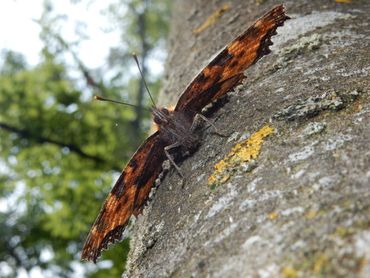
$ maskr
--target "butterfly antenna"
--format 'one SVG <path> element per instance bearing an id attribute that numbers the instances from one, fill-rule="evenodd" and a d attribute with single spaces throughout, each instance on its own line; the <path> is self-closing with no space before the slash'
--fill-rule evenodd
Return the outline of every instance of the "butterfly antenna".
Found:
<path id="1" fill-rule="evenodd" d="M 156 107 L 156 105 L 150 92 L 146 82 L 140 66 L 139 63 L 137 56 L 135 53 L 132 53 L 132 55 L 136 63 L 138 68 L 143 81 L 146 89 L 148 93 L 152 103 L 153 103 L 153 106 Z"/>
<path id="2" fill-rule="evenodd" d="M 136 105 L 128 103 L 115 100 L 104 98 L 100 96 L 96 96 L 95 94 L 94 99 L 96 100 L 109 102 L 125 105 L 133 107 L 139 107 Z M 144 107 L 141 107 L 144 109 L 148 111 L 150 111 L 150 110 Z"/>

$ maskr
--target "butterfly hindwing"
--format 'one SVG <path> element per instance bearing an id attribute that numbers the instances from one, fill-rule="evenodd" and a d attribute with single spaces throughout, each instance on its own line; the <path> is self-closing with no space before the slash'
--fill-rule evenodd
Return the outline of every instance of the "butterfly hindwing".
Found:
<path id="1" fill-rule="evenodd" d="M 203 108 L 210 103 L 231 90 L 246 77 L 242 73 L 262 57 L 270 52 L 269 47 L 272 43 L 270 38 L 276 33 L 276 29 L 283 24 L 287 18 L 283 5 L 279 5 L 274 8 L 257 21 L 243 33 L 225 47 L 195 78 L 185 90 L 181 96 L 174 110 L 183 111 L 190 117 L 194 117 L 196 113 L 200 113 Z"/>
<path id="2" fill-rule="evenodd" d="M 165 159 L 164 149 L 164 144 L 160 139 L 158 131 L 146 140 L 136 152 L 130 160 L 106 199 L 100 212 L 95 222 L 92 227 L 84 245 L 81 257 L 83 259 L 96 261 L 102 250 L 107 248 L 108 244 L 121 239 L 124 229 L 132 215 L 138 215 L 142 210 L 144 205 L 148 198 L 150 191 L 155 180 L 160 173 L 162 168 L 162 164 Z"/>

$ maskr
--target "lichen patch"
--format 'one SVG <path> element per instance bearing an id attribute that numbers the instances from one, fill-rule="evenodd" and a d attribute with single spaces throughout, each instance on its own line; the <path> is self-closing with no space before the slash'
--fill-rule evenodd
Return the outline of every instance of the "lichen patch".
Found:
<path id="1" fill-rule="evenodd" d="M 327 92 L 320 96 L 310 97 L 304 100 L 300 100 L 294 104 L 287 107 L 276 113 L 272 118 L 279 120 L 291 121 L 312 117 L 317 115 L 321 112 L 327 110 L 337 111 L 344 108 L 354 101 L 360 96 L 361 92 L 357 90 L 354 90 L 350 92 L 339 93 L 334 91 Z"/>
<path id="2" fill-rule="evenodd" d="M 268 125 L 265 125 L 259 130 L 253 134 L 247 139 L 235 145 L 228 154 L 224 158 L 214 165 L 214 171 L 212 175 L 208 178 L 208 184 L 211 186 L 216 186 L 220 184 L 224 183 L 229 180 L 232 175 L 236 172 L 241 171 L 249 171 L 254 168 L 256 164 L 254 160 L 259 156 L 264 138 L 268 136 L 274 132 L 274 129 Z"/>
<path id="3" fill-rule="evenodd" d="M 230 4 L 227 3 L 225 4 L 209 16 L 202 25 L 195 29 L 193 31 L 194 34 L 198 34 L 202 32 L 212 25 L 226 12 L 231 9 Z"/>

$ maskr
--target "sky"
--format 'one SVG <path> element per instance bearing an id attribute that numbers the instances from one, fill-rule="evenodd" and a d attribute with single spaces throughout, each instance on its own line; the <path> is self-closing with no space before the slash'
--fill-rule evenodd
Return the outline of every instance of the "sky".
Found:
<path id="1" fill-rule="evenodd" d="M 41 42 L 38 38 L 39 29 L 36 23 L 32 22 L 32 18 L 36 18 L 40 16 L 42 7 L 42 0 L 25 1 L 2 0 L 4 1 L 0 1 L 0 47 L 1 49 L 5 48 L 20 52 L 26 55 L 30 63 L 35 64 L 38 58 L 38 53 L 42 47 Z"/>
<path id="2" fill-rule="evenodd" d="M 78 55 L 88 68 L 95 68 L 103 64 L 111 46 L 116 46 L 119 42 L 119 32 L 103 32 L 110 27 L 107 18 L 101 14 L 102 10 L 107 7 L 110 1 L 84 1 L 78 4 L 71 4 L 69 0 L 59 1 L 53 1 L 55 11 L 59 14 L 68 14 L 68 19 L 63 26 L 61 33 L 62 37 L 69 41 L 73 41 L 75 37 L 75 26 L 78 21 L 86 23 L 86 28 L 85 32 L 89 35 L 89 39 L 81 43 Z M 28 63 L 31 65 L 37 64 L 39 60 L 39 54 L 42 47 L 42 43 L 39 37 L 40 28 L 34 20 L 39 19 L 42 13 L 43 5 L 43 0 L 0 0 L 0 49 L 7 48 L 21 53 L 25 55 Z M 87 6 L 86 2 L 90 2 Z"/>

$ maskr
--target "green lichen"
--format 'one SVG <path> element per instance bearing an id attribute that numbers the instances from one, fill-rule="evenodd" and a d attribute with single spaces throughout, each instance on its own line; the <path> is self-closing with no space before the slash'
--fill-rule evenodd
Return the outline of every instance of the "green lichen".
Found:
<path id="1" fill-rule="evenodd" d="M 281 68 L 283 68 L 294 61 L 295 58 L 305 53 L 314 51 L 320 48 L 320 46 L 322 43 L 322 36 L 318 34 L 313 34 L 309 36 L 305 36 L 301 38 L 294 44 L 288 47 L 283 48 L 281 51 L 280 57 L 277 61 L 272 67 L 271 72 L 273 72 Z"/>
<path id="2" fill-rule="evenodd" d="M 284 108 L 273 116 L 273 118 L 279 120 L 292 121 L 304 118 L 312 117 L 317 115 L 321 112 L 327 110 L 337 111 L 346 107 L 360 96 L 360 92 L 357 90 L 352 90 L 354 91 L 344 93 L 340 93 L 333 91 L 324 93 L 323 95 L 319 96 L 310 97 L 306 99 L 297 101 L 296 103 Z"/>
<path id="3" fill-rule="evenodd" d="M 286 62 L 290 60 L 292 60 L 298 56 L 306 52 L 310 52 L 319 49 L 320 46 L 322 41 L 322 36 L 316 33 L 309 36 L 306 36 L 301 38 L 294 44 L 289 47 L 284 48 L 282 51 L 282 58 L 278 61 L 281 62 Z"/>

